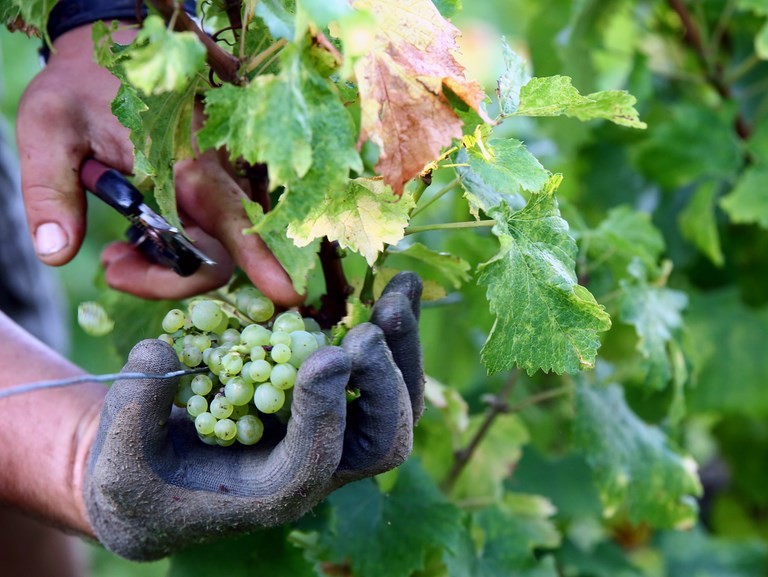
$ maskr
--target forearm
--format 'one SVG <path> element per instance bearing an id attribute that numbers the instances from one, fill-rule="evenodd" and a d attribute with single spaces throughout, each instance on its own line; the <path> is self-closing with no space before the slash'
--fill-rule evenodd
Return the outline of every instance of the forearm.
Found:
<path id="1" fill-rule="evenodd" d="M 95 434 L 100 410 L 106 390 L 101 384 L 87 383 L 64 388 L 43 390 L 0 399 L 0 491 L 0 500 L 58 526 L 87 535 L 92 535 L 82 498 L 82 486 L 89 449 Z M 0 331 L 4 336 L 4 343 L 0 350 L 0 389 L 37 381 L 64 378 L 84 374 L 82 370 L 48 348 L 0 313 Z"/>

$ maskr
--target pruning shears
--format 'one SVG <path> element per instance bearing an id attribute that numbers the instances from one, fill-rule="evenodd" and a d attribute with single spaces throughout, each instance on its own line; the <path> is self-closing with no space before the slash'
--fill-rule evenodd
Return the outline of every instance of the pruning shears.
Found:
<path id="1" fill-rule="evenodd" d="M 84 187 L 128 219 L 131 224 L 126 234 L 129 241 L 135 246 L 152 262 L 171 268 L 179 275 L 184 277 L 192 275 L 203 263 L 211 265 L 217 264 L 199 249 L 179 230 L 145 204 L 143 195 L 122 173 L 105 165 L 94 159 L 88 159 L 81 165 L 80 178 Z"/>

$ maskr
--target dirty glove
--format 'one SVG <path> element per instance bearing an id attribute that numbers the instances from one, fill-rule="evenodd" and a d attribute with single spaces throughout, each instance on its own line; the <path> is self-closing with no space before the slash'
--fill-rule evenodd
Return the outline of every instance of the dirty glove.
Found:
<path id="1" fill-rule="evenodd" d="M 371 320 L 350 330 L 340 347 L 325 347 L 310 355 L 298 372 L 291 408 L 291 419 L 276 438 L 269 439 L 269 431 L 256 446 L 208 446 L 199 440 L 193 424 L 181 409 L 172 409 L 177 383 L 172 380 L 144 379 L 117 381 L 108 393 L 87 467 L 84 494 L 90 522 L 97 537 L 109 550 L 133 560 L 157 559 L 193 543 L 280 524 L 299 518 L 332 491 L 346 483 L 387 471 L 401 464 L 411 452 L 414 425 L 423 408 L 423 377 L 418 329 L 421 281 L 414 273 L 400 273 L 388 285 L 375 306 Z M 145 340 L 135 346 L 123 371 L 163 373 L 179 369 L 176 353 L 160 340 Z M 360 389 L 361 397 L 347 404 L 345 388 Z"/>

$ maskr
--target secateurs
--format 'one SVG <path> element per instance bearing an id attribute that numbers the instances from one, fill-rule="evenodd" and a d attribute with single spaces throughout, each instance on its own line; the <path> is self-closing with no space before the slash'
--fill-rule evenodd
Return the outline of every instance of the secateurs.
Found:
<path id="1" fill-rule="evenodd" d="M 211 265 L 216 263 L 194 246 L 188 238 L 145 204 L 143 195 L 123 174 L 93 159 L 88 159 L 81 165 L 80 178 L 85 188 L 112 207 L 128 219 L 131 225 L 127 232 L 127 238 L 135 246 L 151 261 L 172 269 L 180 276 L 191 276 L 203 263 Z"/>

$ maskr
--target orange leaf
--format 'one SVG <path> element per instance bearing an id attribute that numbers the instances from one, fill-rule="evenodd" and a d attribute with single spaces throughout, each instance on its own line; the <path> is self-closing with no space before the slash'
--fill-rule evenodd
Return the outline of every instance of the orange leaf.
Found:
<path id="1" fill-rule="evenodd" d="M 453 138 L 460 138 L 462 122 L 453 111 L 442 89 L 448 88 L 490 123 L 480 106 L 486 94 L 477 83 L 466 79 L 463 68 L 454 56 L 458 49 L 456 40 L 460 33 L 452 24 L 443 18 L 430 0 L 355 0 L 353 7 L 371 12 L 376 18 L 379 25 L 373 49 L 357 61 L 354 68 L 361 100 L 361 141 L 370 140 L 380 147 L 380 155 L 377 170 L 398 195 L 402 192 L 404 183 L 418 175 L 426 164 L 438 158 L 443 147 L 450 145 Z"/>

